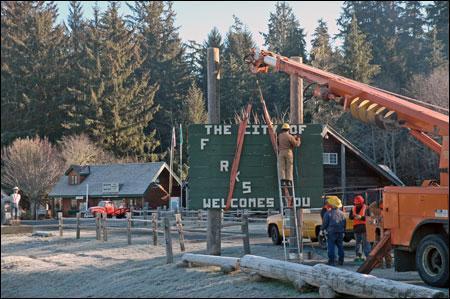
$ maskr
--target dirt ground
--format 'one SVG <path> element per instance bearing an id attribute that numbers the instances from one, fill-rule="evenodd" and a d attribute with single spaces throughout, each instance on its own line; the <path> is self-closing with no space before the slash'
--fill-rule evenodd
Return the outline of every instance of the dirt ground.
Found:
<path id="1" fill-rule="evenodd" d="M 179 247 L 177 235 L 173 233 L 174 264 L 166 264 L 165 248 L 162 244 L 163 238 L 159 238 L 160 245 L 156 246 L 151 245 L 152 237 L 150 233 L 139 232 L 133 235 L 132 245 L 128 245 L 126 233 L 113 231 L 109 234 L 107 242 L 95 240 L 95 231 L 82 231 L 80 240 L 76 240 L 74 231 L 67 230 L 61 238 L 56 230 L 53 237 L 32 237 L 31 234 L 1 235 L 1 297 L 188 297 L 251 297 L 256 298 L 279 297 L 318 297 L 318 292 L 313 292 L 301 294 L 290 285 L 273 280 L 261 282 L 252 282 L 246 274 L 236 272 L 226 275 L 216 267 L 177 268 L 175 263 L 180 260 L 182 254 Z M 270 239 L 264 235 L 264 226 L 250 224 L 251 235 L 251 254 L 284 260 L 283 246 L 272 246 Z M 416 272 L 396 273 L 391 269 L 375 269 L 372 275 L 418 284 L 423 284 Z M 222 255 L 238 257 L 243 255 L 242 239 L 222 241 Z M 206 254 L 206 243 L 202 241 L 194 241 L 188 237 L 186 243 L 186 252 Z M 307 263 L 326 262 L 326 252 L 306 243 L 305 252 L 311 251 L 313 260 L 308 260 Z M 352 262 L 354 257 L 352 243 L 346 245 L 346 259 L 343 268 L 350 269 L 358 268 Z"/>

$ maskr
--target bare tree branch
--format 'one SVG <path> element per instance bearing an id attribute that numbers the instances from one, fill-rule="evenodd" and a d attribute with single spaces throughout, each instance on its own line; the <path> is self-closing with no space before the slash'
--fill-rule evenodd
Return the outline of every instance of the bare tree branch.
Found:
<path id="1" fill-rule="evenodd" d="M 46 195 L 57 181 L 63 170 L 63 162 L 56 148 L 49 142 L 47 138 L 42 139 L 37 136 L 35 138 L 17 139 L 10 145 L 2 150 L 2 183 L 11 187 L 17 185 L 29 199 L 33 217 L 37 218 L 36 211 L 37 205 L 41 198 Z"/>

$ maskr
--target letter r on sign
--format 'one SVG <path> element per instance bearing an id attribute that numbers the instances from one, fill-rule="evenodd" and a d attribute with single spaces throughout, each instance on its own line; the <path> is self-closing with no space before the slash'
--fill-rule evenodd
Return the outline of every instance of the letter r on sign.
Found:
<path id="1" fill-rule="evenodd" d="M 221 160 L 220 163 L 220 171 L 223 172 L 223 171 L 228 172 L 229 162 L 228 160 Z"/>

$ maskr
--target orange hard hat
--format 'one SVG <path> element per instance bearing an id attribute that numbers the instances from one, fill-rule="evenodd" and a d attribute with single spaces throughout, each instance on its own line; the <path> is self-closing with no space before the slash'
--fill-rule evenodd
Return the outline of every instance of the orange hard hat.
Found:
<path id="1" fill-rule="evenodd" d="M 361 195 L 357 195 L 354 199 L 354 203 L 355 205 L 362 204 L 364 203 L 364 199 Z"/>

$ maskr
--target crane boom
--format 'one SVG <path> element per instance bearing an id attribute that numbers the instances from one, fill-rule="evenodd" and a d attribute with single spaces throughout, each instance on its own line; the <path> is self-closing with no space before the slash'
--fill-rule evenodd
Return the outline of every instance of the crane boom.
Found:
<path id="1" fill-rule="evenodd" d="M 327 101 L 331 100 L 343 106 L 345 110 L 350 111 L 352 116 L 366 123 L 374 124 L 383 129 L 403 127 L 408 129 L 411 135 L 440 155 L 440 182 L 442 186 L 448 186 L 448 154 L 449 116 L 408 101 L 391 93 L 372 86 L 303 64 L 269 51 L 252 49 L 244 60 L 251 65 L 251 72 L 256 73 L 266 73 L 270 66 L 285 73 L 297 75 L 316 84 L 313 95 L 318 96 Z M 442 136 L 442 146 L 428 135 Z"/>

